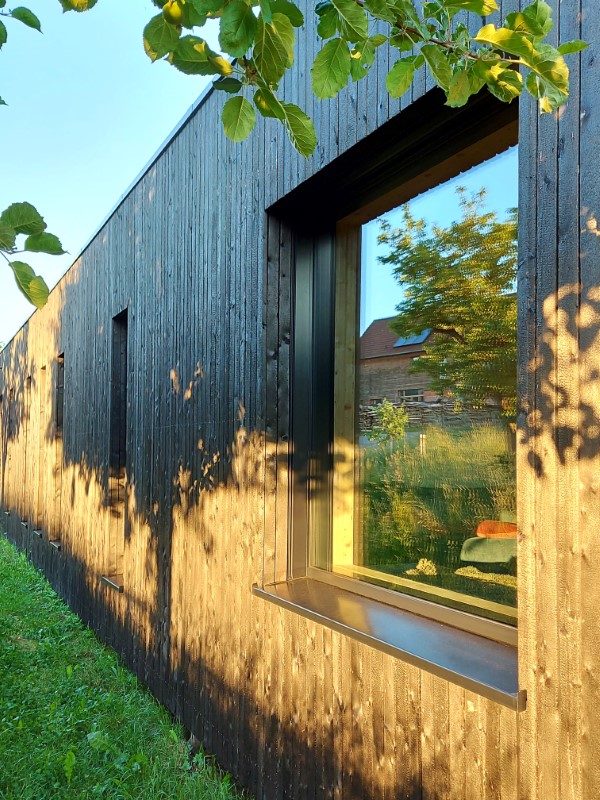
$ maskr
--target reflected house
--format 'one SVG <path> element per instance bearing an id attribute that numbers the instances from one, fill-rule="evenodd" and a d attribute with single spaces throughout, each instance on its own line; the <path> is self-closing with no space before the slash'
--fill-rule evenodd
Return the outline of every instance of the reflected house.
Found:
<path id="1" fill-rule="evenodd" d="M 410 338 L 400 338 L 389 327 L 396 317 L 390 317 L 373 321 L 360 337 L 360 366 L 361 374 L 359 402 L 361 406 L 373 406 L 385 399 L 391 402 L 436 402 L 440 395 L 429 390 L 430 376 L 411 370 L 414 359 L 425 353 L 424 347 L 431 336 L 431 331 L 427 329 L 420 334 Z"/>
<path id="2" fill-rule="evenodd" d="M 461 108 L 450 108 L 424 68 L 402 100 L 391 99 L 385 89 L 388 58 L 378 57 L 364 82 L 313 108 L 320 149 L 307 161 L 296 154 L 276 120 L 260 118 L 248 144 L 234 144 L 221 133 L 222 92 L 208 88 L 92 238 L 48 299 L 0 354 L 0 522 L 8 537 L 42 570 L 60 595 L 240 783 L 261 800 L 348 798 L 352 800 L 597 800 L 600 796 L 600 536 L 600 316 L 598 216 L 600 212 L 598 48 L 600 17 L 592 0 L 560 0 L 561 36 L 591 41 L 591 48 L 572 58 L 572 94 L 560 113 L 541 115 L 530 97 L 507 106 L 482 91 Z M 457 387 L 479 387 L 479 405 L 494 394 L 510 401 L 481 425 L 428 424 L 425 432 L 393 406 L 373 440 L 357 434 L 360 407 L 384 398 L 430 411 L 438 406 L 426 377 L 408 371 L 413 359 L 437 343 L 423 328 L 438 329 L 441 310 L 453 314 L 477 339 L 466 358 L 456 335 L 437 355 Z M 388 326 L 398 297 L 361 321 L 359 299 L 378 256 L 360 263 L 365 229 L 390 212 L 389 251 L 406 300 L 433 303 L 404 327 L 422 335 L 400 339 Z M 285 88 L 285 99 L 303 105 L 311 87 L 306 39 L 297 46 L 297 69 Z M 498 214 L 520 203 L 519 213 L 492 218 L 481 209 L 483 185 Z M 436 229 L 457 238 L 435 252 Z M 311 36 L 309 7 L 300 37 Z M 501 0 L 502 14 L 515 11 L 517 3 Z"/>

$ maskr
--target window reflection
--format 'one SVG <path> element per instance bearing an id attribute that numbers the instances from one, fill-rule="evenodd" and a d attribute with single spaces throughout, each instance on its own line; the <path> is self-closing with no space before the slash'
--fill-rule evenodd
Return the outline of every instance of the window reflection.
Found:
<path id="1" fill-rule="evenodd" d="M 334 524 L 332 570 L 503 621 L 516 622 L 515 405 L 516 401 L 517 152 L 516 147 L 427 192 L 363 228 L 356 392 L 354 500 L 351 525 Z"/>

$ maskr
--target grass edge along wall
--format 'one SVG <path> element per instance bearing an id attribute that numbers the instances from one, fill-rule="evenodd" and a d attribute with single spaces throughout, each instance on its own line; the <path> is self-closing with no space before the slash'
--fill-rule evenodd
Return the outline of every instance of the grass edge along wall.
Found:
<path id="1" fill-rule="evenodd" d="M 361 207 L 380 200 L 405 180 L 410 147 L 420 145 L 420 172 L 447 141 L 452 111 L 443 109 L 425 72 L 403 101 L 389 101 L 382 88 L 388 64 L 378 64 L 363 85 L 312 110 L 324 140 L 316 157 L 303 163 L 270 128 L 257 128 L 254 148 L 238 148 L 215 133 L 221 99 L 210 93 L 138 181 L 52 294 L 47 309 L 35 314 L 2 354 L 2 499 L 9 535 L 43 569 L 60 593 L 240 781 L 259 797 L 376 797 L 590 799 L 600 794 L 597 685 L 597 486 L 598 478 L 597 285 L 600 239 L 594 234 L 599 202 L 595 149 L 599 110 L 594 44 L 573 70 L 571 99 L 562 113 L 541 119 L 528 99 L 521 104 L 520 113 L 519 419 L 519 687 L 527 690 L 527 709 L 515 711 L 385 648 L 369 646 L 369 632 L 353 637 L 330 609 L 331 627 L 321 624 L 323 608 L 310 608 L 310 578 L 286 582 L 296 563 L 289 547 L 290 516 L 303 510 L 288 498 L 297 474 L 289 469 L 295 434 L 290 428 L 294 257 L 303 234 L 314 236 L 317 219 L 326 234 Z M 128 308 L 127 456 L 122 593 L 102 582 L 111 541 L 109 481 L 111 321 Z M 599 24 L 591 3 L 562 2 L 561 35 L 598 42 Z M 63 436 L 56 436 L 57 357 L 64 352 Z M 279 605 L 258 595 L 272 584 L 280 584 Z M 359 606 L 363 620 L 384 607 L 375 600 Z M 349 189 L 363 173 L 361 204 Z M 302 80 L 288 86 L 290 99 L 304 94 Z M 482 136 L 489 121 L 484 102 L 477 125 Z M 346 595 L 329 594 L 338 608 Z M 303 585 L 304 607 L 296 603 Z"/>

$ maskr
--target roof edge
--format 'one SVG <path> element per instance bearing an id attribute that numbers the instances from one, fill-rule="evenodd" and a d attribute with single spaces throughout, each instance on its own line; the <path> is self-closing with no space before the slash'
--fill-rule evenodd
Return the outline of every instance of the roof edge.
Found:
<path id="1" fill-rule="evenodd" d="M 168 135 L 107 213 L 100 223 L 86 239 L 71 263 L 50 291 L 49 295 L 51 295 L 74 265 L 82 256 L 100 232 L 161 156 L 189 121 L 214 91 L 214 82 L 218 77 L 209 82 Z M 35 308 L 22 324 L 5 344 L 0 352 L 8 347 L 29 322 L 33 316 L 39 309 Z"/>

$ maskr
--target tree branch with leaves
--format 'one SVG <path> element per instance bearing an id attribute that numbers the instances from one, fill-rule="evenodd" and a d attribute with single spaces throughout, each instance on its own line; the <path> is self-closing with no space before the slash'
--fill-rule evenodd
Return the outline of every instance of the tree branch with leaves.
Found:
<path id="1" fill-rule="evenodd" d="M 408 91 L 418 70 L 426 65 L 450 106 L 459 107 L 485 88 L 502 102 L 511 102 L 525 90 L 535 97 L 543 114 L 555 110 L 569 97 L 569 71 L 564 56 L 581 51 L 588 45 L 580 40 L 563 43 L 555 48 L 546 42 L 553 28 L 551 7 L 543 0 L 537 0 L 520 12 L 509 13 L 501 26 L 487 19 L 499 10 L 496 0 L 319 0 L 315 7 L 318 35 L 324 42 L 311 67 L 312 88 L 318 99 L 332 99 L 351 81 L 363 80 L 375 62 L 377 50 L 386 45 L 399 55 L 386 77 L 387 91 L 396 99 Z M 283 124 L 294 148 L 306 158 L 314 152 L 318 140 L 313 124 L 304 110 L 281 95 L 281 82 L 294 63 L 296 30 L 304 25 L 303 13 L 292 0 L 151 0 L 161 11 L 147 23 L 143 33 L 144 49 L 152 61 L 166 59 L 176 70 L 191 76 L 215 76 L 214 88 L 233 95 L 223 104 L 222 119 L 225 134 L 236 143 L 246 139 L 255 127 L 258 114 Z M 26 234 L 25 251 L 36 245 L 52 255 L 62 251 L 57 239 L 45 233 L 45 224 L 38 212 L 34 234 L 10 225 L 16 208 L 36 211 L 29 203 L 11 205 L 0 217 L 0 253 L 11 265 L 21 291 L 37 306 L 43 305 L 49 293 L 45 284 L 26 263 L 14 260 L 16 235 Z M 13 20 L 41 32 L 40 20 L 26 6 L 7 10 L 5 0 L 0 0 L 0 48 L 8 41 L 7 28 L 2 19 Z M 208 20 L 218 21 L 221 53 L 213 51 L 201 34 Z M 97 0 L 58 0 L 64 11 L 84 12 L 96 6 Z M 476 25 L 465 24 L 469 19 L 478 21 Z M 30 239 L 43 234 L 43 240 Z"/>
<path id="2" fill-rule="evenodd" d="M 351 81 L 364 79 L 375 62 L 376 50 L 385 45 L 398 52 L 398 59 L 386 76 L 386 87 L 391 96 L 398 99 L 409 90 L 418 69 L 426 65 L 452 108 L 462 106 L 484 87 L 503 102 L 510 102 L 526 90 L 538 100 L 540 111 L 545 114 L 559 107 L 569 96 L 569 71 L 563 56 L 583 50 L 587 45 L 580 41 L 565 42 L 556 49 L 546 41 L 553 28 L 551 7 L 543 0 L 536 0 L 521 12 L 510 13 L 500 27 L 486 19 L 500 9 L 494 0 L 322 0 L 316 6 L 318 35 L 326 42 L 316 56 L 311 70 L 312 88 L 319 100 L 333 98 Z M 226 135 L 235 142 L 245 139 L 256 125 L 256 113 L 282 122 L 296 150 L 306 157 L 314 151 L 317 141 L 313 124 L 303 110 L 280 97 L 280 83 L 294 62 L 295 29 L 303 25 L 303 14 L 290 0 L 152 0 L 162 11 L 144 29 L 144 45 L 151 60 L 165 59 L 185 74 L 216 75 L 215 88 L 234 94 L 224 105 L 222 119 Z M 219 45 L 233 62 L 212 51 L 195 29 L 201 29 L 210 18 L 220 21 Z M 475 35 L 460 15 L 461 11 L 484 22 Z"/>

